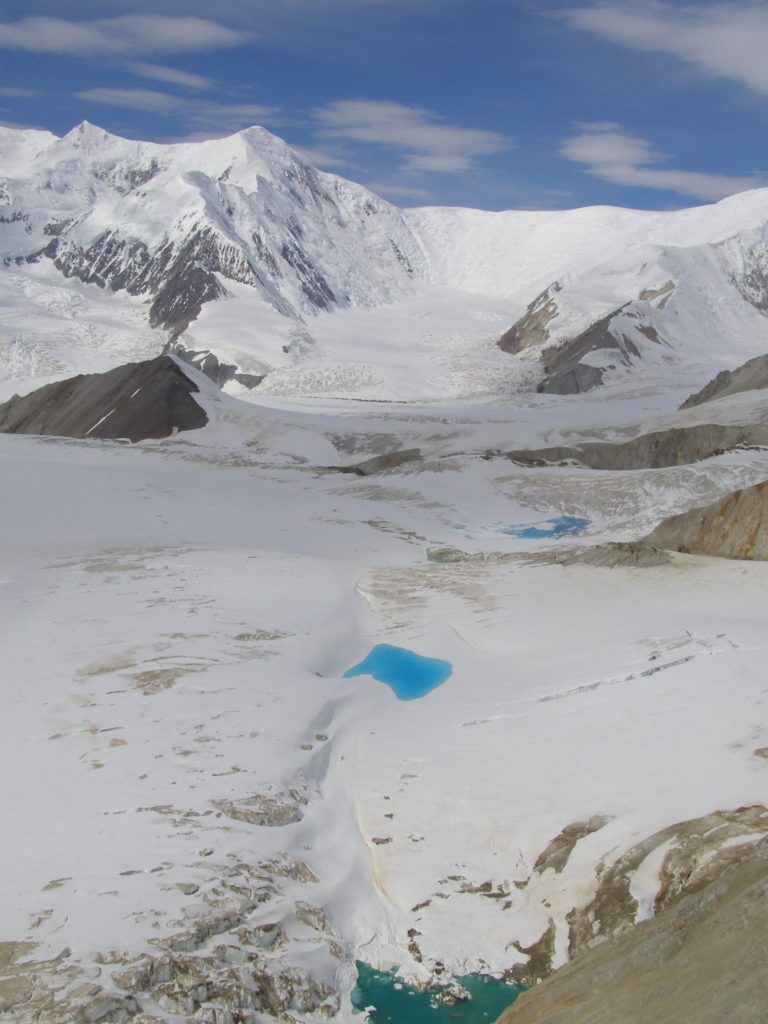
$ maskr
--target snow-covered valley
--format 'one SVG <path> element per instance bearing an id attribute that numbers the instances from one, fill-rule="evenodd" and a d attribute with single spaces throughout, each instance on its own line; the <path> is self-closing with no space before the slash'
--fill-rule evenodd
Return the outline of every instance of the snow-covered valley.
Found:
<path id="1" fill-rule="evenodd" d="M 351 1021 L 356 959 L 422 984 L 478 972 L 530 983 L 595 941 L 650 916 L 663 900 L 768 833 L 766 563 L 687 555 L 595 560 L 590 551 L 643 538 L 666 516 L 700 506 L 768 477 L 768 450 L 755 442 L 664 468 L 591 469 L 573 459 L 513 461 L 506 454 L 709 426 L 765 428 L 768 390 L 743 390 L 679 412 L 680 403 L 718 372 L 765 353 L 765 190 L 674 215 L 593 209 L 560 214 L 399 211 L 358 187 L 301 167 L 281 142 L 257 130 L 208 146 L 150 147 L 81 126 L 63 140 L 9 131 L 3 139 L 0 400 L 62 378 L 158 355 L 169 341 L 266 378 L 254 389 L 232 380 L 223 391 L 190 367 L 209 424 L 160 440 L 128 441 L 0 433 L 2 740 L 6 769 L 0 946 L 0 1011 L 19 1024 L 91 1021 L 238 1024 L 278 1019 Z M 450 662 L 452 676 L 422 699 L 401 702 L 384 683 L 343 674 L 381 642 Z M 538 393 L 546 351 L 574 343 L 577 363 L 606 371 L 601 385 L 581 394 Z M 189 269 L 200 271 L 209 301 L 189 304 Z M 547 535 L 560 516 L 579 527 L 570 536 Z M 318 304 L 309 294 L 322 278 L 335 298 Z M 197 249 L 203 220 L 220 234 Z M 516 353 L 497 343 L 514 326 Z M 595 325 L 614 341 L 593 348 Z"/>
<path id="2" fill-rule="evenodd" d="M 766 456 L 757 451 L 728 454 L 694 465 L 619 474 L 564 467 L 528 469 L 477 454 L 513 436 L 536 444 L 571 423 L 627 428 L 627 405 L 612 397 L 422 406 L 274 399 L 249 407 L 209 391 L 209 427 L 141 445 L 0 435 L 3 482 L 4 747 L 8 772 L 2 937 L 36 976 L 11 1019 L 32 1020 L 40 1008 L 99 1004 L 119 1019 L 139 1006 L 161 1020 L 216 1020 L 215 1007 L 349 1019 L 356 958 L 423 982 L 445 973 L 510 972 L 545 935 L 554 967 L 568 958 L 569 913 L 590 903 L 604 868 L 668 825 L 766 801 L 764 645 L 766 565 L 676 555 L 669 564 L 645 567 L 546 564 L 547 553 L 575 542 L 517 539 L 503 528 L 568 513 L 591 521 L 576 545 L 637 538 L 662 517 L 766 477 Z M 404 703 L 371 678 L 342 679 L 343 673 L 380 641 L 449 660 L 454 675 L 426 698 Z M 351 477 L 320 468 L 410 443 L 419 438 L 426 461 L 371 477 Z M 535 868 L 551 841 L 571 824 L 593 821 L 601 826 L 579 839 L 561 871 Z M 632 891 L 642 915 L 660 887 L 661 852 L 655 846 L 635 870 Z M 724 834 L 723 845 L 759 838 L 768 821 Z M 264 995 L 267 976 L 274 980 L 274 1003 Z"/>

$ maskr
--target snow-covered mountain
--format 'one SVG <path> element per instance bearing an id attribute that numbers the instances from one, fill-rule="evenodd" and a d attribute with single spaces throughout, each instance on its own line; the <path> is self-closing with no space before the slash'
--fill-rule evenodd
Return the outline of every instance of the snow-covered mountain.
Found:
<path id="1" fill-rule="evenodd" d="M 126 142 L 85 124 L 61 140 L 42 132 L 0 132 L 0 311 L 1 643 L 0 742 L 9 767 L 1 849 L 0 1016 L 17 1024 L 59 1024 L 63 1021 L 357 1024 L 368 1001 L 356 964 L 400 969 L 403 981 L 431 987 L 441 1005 L 470 994 L 455 981 L 475 974 L 530 984 L 702 887 L 768 842 L 765 603 L 768 564 L 658 551 L 646 541 L 661 519 L 675 527 L 663 542 L 706 552 L 727 508 L 726 539 L 750 542 L 717 553 L 761 555 L 768 438 L 765 344 L 767 191 L 743 194 L 711 207 L 661 214 L 596 208 L 559 213 L 398 210 L 357 186 L 318 172 L 259 128 L 218 142 L 166 147 Z M 443 684 L 411 700 L 360 668 L 383 647 L 451 669 Z M 537 385 L 568 385 L 608 384 L 572 400 L 535 393 Z M 171 343 L 199 366 L 158 355 Z M 200 371 L 223 378 L 237 370 L 226 395 Z M 349 396 L 410 401 L 349 402 Z"/>
<path id="2" fill-rule="evenodd" d="M 251 128 L 225 139 L 172 145 L 127 141 L 85 122 L 60 139 L 46 132 L 0 129 L 0 254 L 6 303 L 0 318 L 0 376 L 34 379 L 104 369 L 127 359 L 157 355 L 167 344 L 194 352 L 212 352 L 247 383 L 279 370 L 268 386 L 278 390 L 333 390 L 376 397 L 409 397 L 408 388 L 429 397 L 508 388 L 510 376 L 556 391 L 578 391 L 629 370 L 665 376 L 673 364 L 697 367 L 691 385 L 764 350 L 768 301 L 768 190 L 745 193 L 712 206 L 667 213 L 592 208 L 561 212 L 493 212 L 432 208 L 401 211 L 359 185 L 316 170 L 283 142 L 261 128 Z M 502 334 L 502 354 L 492 350 Z"/>

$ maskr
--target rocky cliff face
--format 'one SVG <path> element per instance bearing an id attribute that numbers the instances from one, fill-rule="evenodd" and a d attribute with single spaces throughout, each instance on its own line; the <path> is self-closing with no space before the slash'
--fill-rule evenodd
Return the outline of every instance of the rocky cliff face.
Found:
<path id="1" fill-rule="evenodd" d="M 644 434 L 623 443 L 601 442 L 587 442 L 572 446 L 557 446 L 540 449 L 511 451 L 504 453 L 507 458 L 522 465 L 537 466 L 569 462 L 577 462 L 592 469 L 614 470 L 656 469 L 693 463 L 739 447 L 760 447 L 768 445 L 768 427 L 764 424 L 725 425 L 713 423 L 676 427 Z"/>
<path id="2" fill-rule="evenodd" d="M 768 560 L 768 481 L 755 486 L 735 491 L 718 502 L 665 519 L 649 536 L 647 541 L 660 547 L 696 554 L 714 555 L 726 558 Z"/>
<path id="3" fill-rule="evenodd" d="M 734 314 L 744 322 L 744 331 L 753 332 L 768 310 L 768 282 L 765 232 L 751 230 L 724 241 L 706 245 L 629 247 L 626 253 L 553 282 L 530 303 L 524 315 L 498 340 L 502 350 L 541 362 L 545 376 L 538 389 L 545 393 L 572 394 L 590 390 L 618 371 L 649 365 L 677 362 L 682 350 L 710 335 L 715 347 L 732 334 Z M 721 297 L 721 303 L 712 300 L 715 293 Z"/>
<path id="4" fill-rule="evenodd" d="M 712 400 L 750 390 L 768 388 L 768 355 L 763 355 L 750 360 L 733 370 L 725 370 L 720 372 L 699 391 L 688 398 L 679 408 L 684 409 L 700 405 Z"/>
<path id="5" fill-rule="evenodd" d="M 83 375 L 45 386 L 23 397 L 16 396 L 0 406 L 0 432 L 62 436 L 77 438 L 128 439 L 132 441 L 166 437 L 178 431 L 200 428 L 208 422 L 207 415 L 193 397 L 200 389 L 170 356 L 162 356 L 146 362 L 125 365 L 103 374 Z"/>
<path id="6" fill-rule="evenodd" d="M 699 1024 L 762 1024 L 768 1002 L 768 844 L 764 841 L 741 849 L 733 864 L 708 884 L 632 930 L 594 948 L 521 997 L 500 1019 L 498 1024 L 646 1024 L 650 1022 L 695 1021 Z"/>

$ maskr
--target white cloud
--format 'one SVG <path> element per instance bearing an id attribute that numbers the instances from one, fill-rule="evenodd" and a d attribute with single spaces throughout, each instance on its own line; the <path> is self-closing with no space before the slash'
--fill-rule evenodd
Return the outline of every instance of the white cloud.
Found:
<path id="1" fill-rule="evenodd" d="M 622 133 L 617 125 L 596 123 L 584 125 L 580 134 L 565 140 L 561 147 L 561 153 L 566 159 L 585 165 L 587 172 L 600 179 L 618 185 L 671 191 L 684 196 L 708 200 L 716 200 L 737 192 L 760 186 L 765 183 L 756 177 L 739 177 L 659 167 L 668 160 L 666 156 L 654 150 L 648 141 Z"/>
<path id="2" fill-rule="evenodd" d="M 507 141 L 496 132 L 462 127 L 445 123 L 437 114 L 420 107 L 413 107 L 394 102 L 366 100 L 340 100 L 314 110 L 314 117 L 321 127 L 320 134 L 324 138 L 376 144 L 398 151 L 401 155 L 403 169 L 408 170 L 442 172 L 461 172 L 470 169 L 476 157 L 496 153 L 507 147 Z"/>
<path id="3" fill-rule="evenodd" d="M 213 84 L 212 80 L 200 75 L 161 65 L 144 62 L 128 65 L 128 70 L 138 76 L 147 78 L 196 90 L 202 90 L 211 88 Z"/>
<path id="4" fill-rule="evenodd" d="M 314 166 L 319 168 L 326 167 L 332 167 L 341 168 L 350 166 L 349 161 L 342 155 L 328 148 L 298 146 L 291 144 L 291 148 L 304 159 Z"/>
<path id="5" fill-rule="evenodd" d="M 667 54 L 678 58 L 708 75 L 729 78 L 760 92 L 768 92 L 768 7 L 763 0 L 758 3 L 673 4 L 659 0 L 644 0 L 643 4 L 622 2 L 567 11 L 562 15 L 573 27 L 591 32 L 607 40 L 633 49 Z"/>
<path id="6" fill-rule="evenodd" d="M 74 93 L 76 98 L 87 102 L 117 107 L 142 110 L 152 112 L 166 112 L 175 110 L 184 105 L 185 101 L 178 97 L 153 90 L 136 89 L 94 88 Z"/>
<path id="7" fill-rule="evenodd" d="M 418 187 L 383 181 L 366 182 L 366 187 L 371 191 L 378 195 L 395 199 L 412 199 L 422 201 L 427 201 L 433 198 L 433 194 L 426 189 Z"/>
<path id="8" fill-rule="evenodd" d="M 184 117 L 186 121 L 197 129 L 210 130 L 204 137 L 220 137 L 258 123 L 264 120 L 272 120 L 280 109 L 254 104 L 229 104 L 174 95 L 153 90 L 135 89 L 96 88 L 75 93 L 75 97 L 85 102 L 162 114 L 173 113 Z"/>
<path id="9" fill-rule="evenodd" d="M 30 98 L 39 95 L 39 91 L 27 88 L 11 87 L 2 87 L 0 90 L 0 97 L 17 98 Z"/>
<path id="10" fill-rule="evenodd" d="M 134 14 L 79 22 L 53 17 L 28 17 L 15 22 L 0 22 L 0 47 L 35 52 L 65 54 L 76 56 L 95 55 L 199 52 L 235 46 L 247 41 L 251 33 L 237 31 L 210 20 L 193 17 L 173 17 L 151 14 Z"/>

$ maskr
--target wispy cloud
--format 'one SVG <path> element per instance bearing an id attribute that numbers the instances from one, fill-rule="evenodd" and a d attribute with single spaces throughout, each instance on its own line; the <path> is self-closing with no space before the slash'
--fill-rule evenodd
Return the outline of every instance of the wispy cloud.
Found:
<path id="1" fill-rule="evenodd" d="M 320 168 L 327 167 L 342 168 L 350 166 L 350 161 L 343 155 L 331 149 L 318 147 L 310 147 L 295 145 L 291 144 L 291 148 L 303 158 L 314 166 Z"/>
<path id="2" fill-rule="evenodd" d="M 370 190 L 378 195 L 398 200 L 401 199 L 409 199 L 423 201 L 427 201 L 433 198 L 433 193 L 426 189 L 419 187 L 383 181 L 368 181 L 365 186 Z"/>
<path id="3" fill-rule="evenodd" d="M 0 22 L 0 47 L 42 53 L 66 54 L 74 56 L 133 55 L 157 53 L 201 52 L 240 45 L 252 37 L 252 33 L 234 30 L 211 20 L 194 17 L 174 17 L 152 14 L 131 14 L 87 21 L 75 21 L 54 17 L 29 17 L 13 22 Z"/>
<path id="4" fill-rule="evenodd" d="M 394 102 L 367 100 L 340 100 L 314 110 L 313 114 L 320 128 L 319 135 L 323 138 L 379 145 L 397 151 L 401 156 L 402 166 L 405 170 L 450 173 L 468 171 L 477 157 L 499 152 L 510 145 L 501 135 L 492 131 L 462 127 L 447 123 L 436 114 L 422 107 L 413 107 Z"/>
<path id="5" fill-rule="evenodd" d="M 661 167 L 669 158 L 655 150 L 647 140 L 626 134 L 621 130 L 621 126 L 609 123 L 582 124 L 580 133 L 564 141 L 560 152 L 566 159 L 584 165 L 589 174 L 616 185 L 672 191 L 680 195 L 699 199 L 716 200 L 737 192 L 760 186 L 765 183 L 756 177 L 737 177 Z"/>
<path id="6" fill-rule="evenodd" d="M 667 54 L 678 58 L 708 75 L 731 79 L 762 93 L 768 92 L 768 7 L 763 0 L 751 3 L 675 4 L 658 0 L 643 0 L 643 2 L 620 2 L 580 8 L 566 12 L 562 15 L 573 27 L 591 32 L 607 40 L 632 49 Z"/>
<path id="7" fill-rule="evenodd" d="M 122 89 L 105 87 L 79 91 L 74 94 L 76 98 L 87 102 L 103 105 L 154 112 L 168 112 L 177 110 L 184 106 L 186 101 L 179 97 L 153 90 L 143 89 Z"/>
<path id="8" fill-rule="evenodd" d="M 154 113 L 180 115 L 199 132 L 209 130 L 217 137 L 266 120 L 272 120 L 279 112 L 279 108 L 253 104 L 229 104 L 195 98 L 179 96 L 153 90 L 135 89 L 95 88 L 74 93 L 76 98 L 86 102 L 120 108 L 141 110 Z"/>
<path id="9" fill-rule="evenodd" d="M 128 70 L 138 76 L 194 90 L 203 90 L 211 88 L 214 84 L 210 78 L 178 69 L 152 63 L 140 62 L 128 65 Z"/>
<path id="10" fill-rule="evenodd" d="M 39 91 L 34 89 L 13 87 L 0 87 L 0 97 L 15 98 L 30 98 L 40 95 Z"/>

